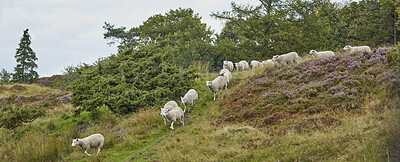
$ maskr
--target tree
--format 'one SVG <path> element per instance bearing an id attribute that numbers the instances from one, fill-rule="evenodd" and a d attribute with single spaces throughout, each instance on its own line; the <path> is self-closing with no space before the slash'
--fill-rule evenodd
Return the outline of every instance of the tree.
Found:
<path id="1" fill-rule="evenodd" d="M 13 80 L 17 82 L 30 83 L 36 82 L 36 81 L 38 77 L 38 73 L 34 70 L 38 67 L 36 63 L 34 62 L 38 60 L 35 53 L 30 46 L 31 42 L 31 38 L 28 32 L 27 28 L 24 32 L 23 36 L 19 44 L 19 48 L 16 49 L 16 53 L 15 57 L 18 64 L 17 65 L 14 69 L 15 73 L 13 75 Z"/>
<path id="2" fill-rule="evenodd" d="M 11 74 L 7 72 L 8 71 L 3 68 L 0 73 L 0 81 L 4 83 L 8 83 L 9 82 L 11 78 Z"/>
<path id="3" fill-rule="evenodd" d="M 385 9 L 386 9 L 387 13 L 392 15 L 393 19 L 392 23 L 393 27 L 393 44 L 396 45 L 397 43 L 397 35 L 398 35 L 397 31 L 398 29 L 397 24 L 400 23 L 400 20 L 398 20 L 398 15 L 400 15 L 400 2 L 398 0 L 392 1 L 394 0 L 379 0 L 381 3 L 382 7 L 380 8 Z"/>
<path id="4" fill-rule="evenodd" d="M 211 44 L 211 31 L 206 29 L 206 25 L 201 23 L 199 16 L 190 9 L 179 9 L 172 10 L 164 15 L 160 14 L 155 15 L 149 18 L 144 24 L 127 31 L 125 27 L 114 29 L 113 25 L 106 24 L 105 28 L 107 31 L 104 35 L 106 39 L 110 38 L 112 42 L 120 43 L 118 54 L 100 60 L 93 66 L 85 65 L 76 70 L 80 77 L 71 83 L 67 89 L 73 92 L 72 103 L 75 106 L 81 106 L 85 110 L 91 112 L 91 117 L 95 118 L 99 108 L 106 105 L 113 113 L 125 114 L 138 111 L 143 108 L 156 105 L 161 104 L 169 100 L 175 100 L 193 86 L 194 80 L 197 76 L 194 71 L 190 66 L 192 62 L 203 58 L 212 59 L 210 50 Z M 129 33 L 134 30 L 136 34 Z"/>

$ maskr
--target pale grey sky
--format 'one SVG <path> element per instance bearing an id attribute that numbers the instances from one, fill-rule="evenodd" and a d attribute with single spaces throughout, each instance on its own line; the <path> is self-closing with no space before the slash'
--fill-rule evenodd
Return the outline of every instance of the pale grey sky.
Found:
<path id="1" fill-rule="evenodd" d="M 191 8 L 202 17 L 202 22 L 205 23 L 218 33 L 219 33 L 223 26 L 222 22 L 208 16 L 213 12 L 231 10 L 230 2 L 234 1 L 239 4 L 244 4 L 259 5 L 259 0 L 148 0 L 0 0 L 0 69 L 5 68 L 8 72 L 12 72 L 17 63 L 16 62 L 14 56 L 24 30 L 28 28 L 32 39 L 31 47 L 38 57 L 38 72 L 41 77 L 49 76 L 61 73 L 65 66 L 74 65 L 85 63 L 92 64 L 101 57 L 106 57 L 117 51 L 115 46 L 109 47 L 106 40 L 103 39 L 103 28 L 104 22 L 109 22 L 117 27 L 124 26 L 128 28 L 139 26 L 151 16 L 158 14 L 163 14 L 167 12 L 171 9 L 184 8 Z"/>

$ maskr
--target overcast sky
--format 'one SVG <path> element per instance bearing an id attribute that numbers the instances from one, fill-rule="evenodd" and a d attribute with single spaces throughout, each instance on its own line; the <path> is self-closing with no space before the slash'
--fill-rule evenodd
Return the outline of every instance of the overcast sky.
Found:
<path id="1" fill-rule="evenodd" d="M 259 0 L 0 0 L 0 69 L 5 68 L 8 72 L 12 72 L 17 63 L 14 57 L 24 30 L 28 29 L 32 39 L 31 47 L 36 54 L 38 67 L 37 71 L 41 77 L 50 76 L 56 74 L 61 74 L 65 66 L 73 65 L 75 66 L 81 63 L 85 63 L 92 64 L 101 57 L 106 57 L 118 50 L 115 46 L 109 47 L 103 37 L 105 31 L 102 27 L 106 21 L 118 27 L 124 26 L 129 29 L 140 25 L 150 17 L 156 14 L 163 14 L 172 9 L 185 8 L 191 8 L 202 17 L 202 22 L 205 23 L 218 33 L 222 30 L 223 24 L 220 20 L 216 20 L 208 16 L 213 12 L 231 10 L 230 2 L 234 1 L 239 4 L 244 4 L 259 5 Z"/>

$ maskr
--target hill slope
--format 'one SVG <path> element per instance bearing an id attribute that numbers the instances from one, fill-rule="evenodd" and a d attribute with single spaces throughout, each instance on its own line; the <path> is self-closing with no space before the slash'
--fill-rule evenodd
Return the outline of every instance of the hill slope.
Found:
<path id="1" fill-rule="evenodd" d="M 0 158 L 9 161 L 54 161 L 58 160 L 105 161 L 153 160 L 176 161 L 255 160 L 346 160 L 390 160 L 397 157 L 395 151 L 399 145 L 398 137 L 399 133 L 400 111 L 398 110 L 400 77 L 398 64 L 388 62 L 385 48 L 381 48 L 372 54 L 341 55 L 321 60 L 305 58 L 303 62 L 287 67 L 277 65 L 251 71 L 233 72 L 233 78 L 228 90 L 218 97 L 216 101 L 212 101 L 213 95 L 207 89 L 205 81 L 214 79 L 218 74 L 201 74 L 196 80 L 193 88 L 197 90 L 200 98 L 190 113 L 186 114 L 185 127 L 176 122 L 176 130 L 171 131 L 168 124 L 164 125 L 159 110 L 162 105 L 147 108 L 136 113 L 122 116 L 113 114 L 105 105 L 99 108 L 99 118 L 94 121 L 90 119 L 89 112 L 75 113 L 76 109 L 68 102 L 55 102 L 58 104 L 47 104 L 41 101 L 21 100 L 27 105 L 51 106 L 51 109 L 46 109 L 46 115 L 12 130 L 0 128 Z M 94 133 L 102 133 L 106 138 L 103 148 L 98 157 L 87 157 L 80 148 L 71 148 L 71 139 L 82 138 Z M 26 99 L 33 95 L 47 97 L 50 91 L 44 90 L 37 94 L 27 94 Z M 13 92 L 6 91 L 7 95 L 0 100 L 8 104 Z"/>

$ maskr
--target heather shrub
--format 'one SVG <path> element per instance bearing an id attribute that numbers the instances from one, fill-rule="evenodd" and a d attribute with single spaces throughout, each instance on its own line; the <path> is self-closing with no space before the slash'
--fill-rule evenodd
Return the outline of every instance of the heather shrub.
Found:
<path id="1" fill-rule="evenodd" d="M 272 124 L 288 118 L 295 118 L 302 115 L 302 113 L 309 112 L 311 108 L 323 108 L 318 112 L 325 112 L 329 110 L 338 111 L 352 111 L 361 108 L 366 101 L 366 95 L 371 94 L 382 93 L 384 87 L 399 96 L 399 91 L 393 91 L 394 87 L 398 84 L 397 73 L 392 66 L 398 65 L 388 65 L 388 54 L 391 48 L 383 47 L 371 53 L 360 53 L 348 55 L 339 55 L 327 58 L 305 61 L 290 67 L 283 67 L 279 66 L 267 67 L 263 73 L 250 79 L 249 83 L 238 89 L 220 103 L 220 107 L 226 107 L 223 113 L 228 116 L 220 118 L 220 122 L 242 122 L 243 118 L 239 113 L 243 108 L 248 109 L 252 109 L 254 121 L 269 121 L 255 123 L 255 126 L 261 126 L 266 123 Z M 262 114 L 281 114 L 273 116 L 265 116 Z M 247 107 L 248 104 L 253 104 L 253 106 Z M 385 96 L 381 102 L 384 102 Z"/>

